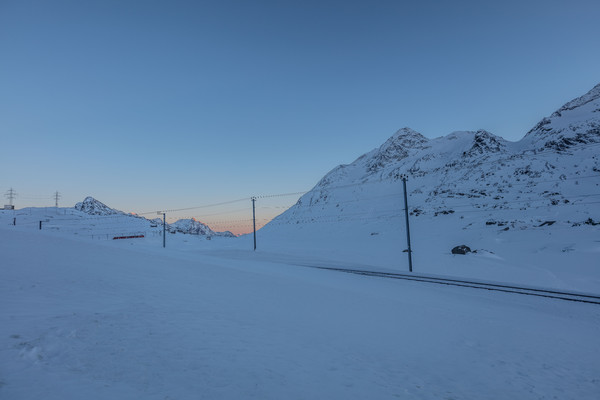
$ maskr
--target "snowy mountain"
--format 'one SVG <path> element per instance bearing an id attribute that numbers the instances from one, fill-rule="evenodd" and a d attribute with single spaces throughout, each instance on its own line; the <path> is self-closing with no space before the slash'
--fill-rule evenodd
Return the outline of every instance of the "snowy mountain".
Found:
<path id="1" fill-rule="evenodd" d="M 401 210 L 401 175 L 407 173 L 411 214 L 415 216 L 426 215 L 436 216 L 469 211 L 483 211 L 512 210 L 511 220 L 524 227 L 541 221 L 532 210 L 551 205 L 553 220 L 560 217 L 574 223 L 600 217 L 587 204 L 599 193 L 600 169 L 600 84 L 586 94 L 568 103 L 539 123 L 520 142 L 509 142 L 484 130 L 457 132 L 431 140 L 409 128 L 400 129 L 380 147 L 365 154 L 350 164 L 337 166 L 292 207 L 273 221 L 274 226 L 323 220 L 338 221 L 342 219 L 384 218 Z"/>
<path id="2" fill-rule="evenodd" d="M 82 203 L 81 201 L 73 207 L 77 210 L 87 214 L 94 215 L 113 215 L 124 214 L 122 211 L 116 210 L 109 207 L 97 200 L 90 196 L 87 196 Z"/>
<path id="3" fill-rule="evenodd" d="M 297 256 L 302 264 L 307 257 L 323 260 L 318 264 L 346 268 L 408 271 L 408 238 L 404 211 L 403 174 L 408 175 L 407 188 L 413 272 L 468 277 L 555 287 L 567 281 L 569 287 L 595 291 L 600 285 L 597 256 L 600 249 L 600 136 L 598 129 L 600 102 L 597 85 L 592 91 L 562 107 L 517 142 L 507 141 L 484 130 L 454 132 L 446 136 L 430 139 L 409 128 L 401 129 L 379 147 L 361 156 L 350 164 L 338 166 L 326 175 L 293 206 L 258 231 L 258 249 Z M 462 244 L 475 251 L 467 255 L 453 255 L 450 250 Z"/>
<path id="4" fill-rule="evenodd" d="M 193 218 L 189 219 L 181 219 L 172 224 L 168 224 L 169 228 L 181 233 L 197 235 L 201 235 L 209 237 L 215 236 L 230 237 L 235 237 L 235 235 L 229 231 L 223 232 L 216 232 L 212 230 L 209 226 Z"/>
<path id="5" fill-rule="evenodd" d="M 150 220 L 140 216 L 132 214 L 127 214 L 123 212 L 109 207 L 92 197 L 87 196 L 84 201 L 76 204 L 73 209 L 92 216 L 122 216 L 124 219 L 117 224 L 120 230 L 126 230 L 135 227 L 138 231 L 146 229 L 146 224 L 150 228 L 156 228 L 163 225 L 162 218 L 157 218 Z M 172 224 L 167 224 L 167 229 L 171 232 L 176 232 L 188 234 L 201 235 L 209 237 L 217 236 L 222 237 L 235 237 L 235 235 L 229 231 L 223 232 L 215 232 L 210 227 L 203 223 L 192 218 L 193 219 L 181 219 Z M 142 223 L 142 228 L 139 227 Z"/>
<path id="6" fill-rule="evenodd" d="M 600 83 L 586 94 L 567 103 L 549 117 L 542 119 L 525 137 L 522 141 L 530 148 L 540 151 L 547 149 L 562 151 L 566 150 L 573 146 L 582 145 L 600 142 Z"/>

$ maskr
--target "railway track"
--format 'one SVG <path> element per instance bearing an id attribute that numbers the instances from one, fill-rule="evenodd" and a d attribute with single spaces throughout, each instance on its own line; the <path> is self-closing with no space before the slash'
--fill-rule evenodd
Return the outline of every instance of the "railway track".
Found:
<path id="1" fill-rule="evenodd" d="M 302 265 L 296 264 L 304 267 L 341 272 L 359 275 L 386 278 L 420 282 L 485 290 L 526 295 L 569 301 L 600 305 L 600 295 L 587 294 L 548 289 L 527 287 L 507 284 L 472 281 L 456 278 L 445 278 L 411 274 L 372 271 L 310 265 Z"/>

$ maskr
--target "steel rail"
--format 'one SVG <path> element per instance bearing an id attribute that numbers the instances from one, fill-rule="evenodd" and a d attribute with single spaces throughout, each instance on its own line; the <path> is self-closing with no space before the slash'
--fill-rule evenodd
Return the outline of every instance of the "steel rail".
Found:
<path id="1" fill-rule="evenodd" d="M 489 283 L 448 278 L 431 277 L 427 276 L 385 272 L 320 266 L 301 264 L 295 264 L 300 266 L 324 270 L 328 270 L 348 273 L 360 275 L 413 281 L 479 289 L 541 297 L 600 305 L 600 295 L 595 295 L 580 293 L 561 291 L 549 289 L 533 288 L 495 283 Z"/>

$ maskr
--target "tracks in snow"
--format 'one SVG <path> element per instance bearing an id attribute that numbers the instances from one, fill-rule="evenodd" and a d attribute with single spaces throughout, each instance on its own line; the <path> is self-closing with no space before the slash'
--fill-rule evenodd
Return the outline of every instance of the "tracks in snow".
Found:
<path id="1" fill-rule="evenodd" d="M 540 288 L 532 288 L 507 284 L 471 281 L 463 279 L 445 278 L 411 274 L 396 273 L 372 271 L 320 266 L 303 264 L 294 264 L 305 267 L 355 274 L 359 275 L 411 281 L 478 289 L 533 296 L 600 305 L 600 295 L 595 295 Z"/>

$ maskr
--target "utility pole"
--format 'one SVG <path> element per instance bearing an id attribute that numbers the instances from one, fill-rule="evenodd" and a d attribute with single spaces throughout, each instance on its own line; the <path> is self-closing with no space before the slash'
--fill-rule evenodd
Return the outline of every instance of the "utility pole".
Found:
<path id="1" fill-rule="evenodd" d="M 13 201 L 17 194 L 12 187 L 5 193 L 5 197 L 8 198 L 10 207 L 11 206 L 13 206 Z"/>
<path id="2" fill-rule="evenodd" d="M 163 248 L 167 247 L 166 246 L 166 212 L 158 211 L 157 214 L 160 215 L 162 214 L 163 218 Z"/>
<path id="3" fill-rule="evenodd" d="M 409 272 L 413 272 L 412 265 L 412 254 L 410 238 L 409 216 L 409 212 L 407 200 L 407 194 L 406 183 L 408 176 L 402 173 L 401 178 L 403 182 L 404 195 L 405 215 L 406 224 L 407 242 L 408 247 L 406 251 L 408 252 Z"/>
<path id="4" fill-rule="evenodd" d="M 55 201 L 55 207 L 58 208 L 58 201 L 61 196 L 59 192 L 57 190 L 54 195 Z"/>
<path id="5" fill-rule="evenodd" d="M 256 197 L 253 197 L 251 198 L 252 202 L 253 219 L 253 223 L 254 241 L 254 252 L 256 249 L 256 226 L 255 211 L 255 207 Z"/>

